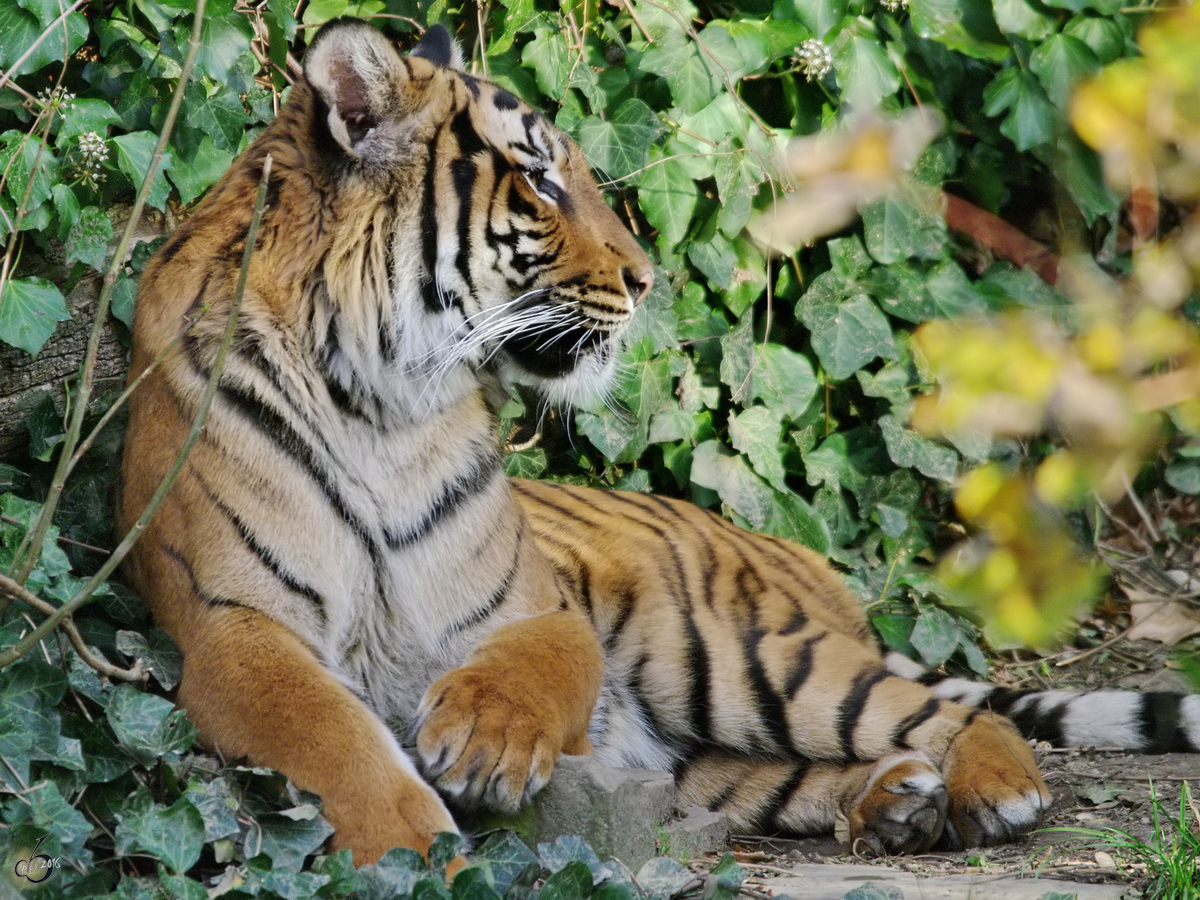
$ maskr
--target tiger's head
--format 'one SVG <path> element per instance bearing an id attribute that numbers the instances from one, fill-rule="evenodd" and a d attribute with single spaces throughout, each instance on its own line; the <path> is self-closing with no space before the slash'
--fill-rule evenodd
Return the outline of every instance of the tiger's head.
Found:
<path id="1" fill-rule="evenodd" d="M 303 72 L 315 96 L 313 126 L 325 149 L 339 209 L 339 232 L 328 254 L 324 276 L 333 297 L 353 298 L 357 291 L 387 292 L 396 320 L 377 324 L 396 341 L 394 359 L 436 395 L 450 396 L 483 373 L 531 385 L 552 401 L 574 403 L 600 396 L 612 380 L 620 335 L 653 282 L 651 261 L 602 198 L 579 147 L 542 115 L 499 86 L 462 72 L 459 50 L 443 27 L 430 28 L 412 53 L 402 57 L 385 37 L 366 23 L 341 19 L 323 28 L 306 54 Z M 353 385 L 354 358 L 341 341 L 328 361 L 333 375 Z"/>

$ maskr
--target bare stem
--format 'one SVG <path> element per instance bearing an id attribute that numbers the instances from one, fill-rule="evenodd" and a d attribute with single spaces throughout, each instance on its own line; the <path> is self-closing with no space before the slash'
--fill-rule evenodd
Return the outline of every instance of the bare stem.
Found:
<path id="1" fill-rule="evenodd" d="M 95 591 L 115 570 L 141 535 L 163 501 L 186 463 L 188 457 L 201 432 L 218 385 L 235 332 L 244 294 L 247 277 L 259 227 L 266 204 L 267 188 L 273 161 L 269 154 L 264 162 L 253 214 L 247 234 L 239 277 L 233 297 L 226 327 L 212 370 L 190 429 L 172 465 L 142 513 L 106 561 L 78 592 L 13 647 L 0 653 L 0 668 L 6 667 L 26 654 L 55 627 L 89 600 Z"/>
<path id="2" fill-rule="evenodd" d="M 34 526 L 25 536 L 15 555 L 10 572 L 18 583 L 24 583 L 38 560 L 42 543 L 56 510 L 82 429 L 83 420 L 89 404 L 103 325 L 107 318 L 113 289 L 118 275 L 124 265 L 126 253 L 160 164 L 173 128 L 199 46 L 206 0 L 197 0 L 192 33 L 177 85 L 144 179 L 131 210 L 130 216 L 103 281 L 88 345 L 82 366 L 75 406 L 53 478 L 40 514 Z"/>
<path id="3" fill-rule="evenodd" d="M 145 684 L 149 673 L 142 667 L 140 659 L 129 669 L 122 669 L 97 656 L 90 651 L 73 622 L 72 617 L 68 616 L 62 620 L 62 626 L 77 653 L 90 666 L 100 674 L 110 679 Z M 15 599 L 23 602 L 47 616 L 52 616 L 58 611 L 54 606 L 33 594 L 14 580 L 0 573 L 0 590 Z"/>

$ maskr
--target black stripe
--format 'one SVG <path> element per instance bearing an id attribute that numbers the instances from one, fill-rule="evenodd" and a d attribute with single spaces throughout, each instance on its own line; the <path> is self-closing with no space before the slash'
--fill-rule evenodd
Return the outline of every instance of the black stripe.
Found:
<path id="1" fill-rule="evenodd" d="M 314 588 L 298 580 L 294 575 L 281 565 L 274 551 L 260 542 L 257 537 L 240 516 L 217 496 L 215 492 L 203 477 L 196 473 L 200 485 L 210 501 L 222 512 L 235 528 L 244 544 L 285 587 L 307 601 L 323 624 L 327 623 L 327 614 L 322 597 Z"/>
<path id="2" fill-rule="evenodd" d="M 616 598 L 618 610 L 617 616 L 611 629 L 604 639 L 604 647 L 606 654 L 616 645 L 628 624 L 636 604 L 634 592 L 627 587 L 620 591 L 616 592 Z"/>
<path id="3" fill-rule="evenodd" d="M 766 633 L 764 629 L 756 626 L 747 629 L 743 637 L 742 644 L 750 685 L 757 698 L 757 710 L 761 722 L 766 728 L 775 744 L 770 749 L 778 752 L 792 748 L 791 736 L 787 720 L 785 700 L 773 688 L 768 678 L 758 651 L 760 641 Z"/>
<path id="4" fill-rule="evenodd" d="M 226 607 L 251 608 L 241 603 L 209 593 L 202 588 L 199 583 L 193 568 L 174 545 L 163 545 L 163 551 L 165 555 L 181 567 L 184 571 L 189 581 L 192 592 L 200 601 L 210 606 L 222 606 Z"/>
<path id="5" fill-rule="evenodd" d="M 941 701 L 936 697 L 930 697 L 920 709 L 908 716 L 899 723 L 892 740 L 893 745 L 904 747 L 911 747 L 908 738 L 910 732 L 935 715 L 941 706 Z"/>
<path id="6" fill-rule="evenodd" d="M 882 681 L 892 676 L 885 669 L 877 668 L 861 672 L 856 676 L 848 693 L 841 703 L 838 713 L 838 723 L 839 737 L 844 758 L 854 760 L 858 758 L 853 747 L 853 733 L 874 687 Z"/>
<path id="7" fill-rule="evenodd" d="M 1139 723 L 1147 744 L 1141 752 L 1152 754 L 1172 752 L 1187 752 L 1196 750 L 1188 739 L 1181 717 L 1182 695 L 1163 692 L 1148 692 L 1140 695 Z"/>
<path id="8" fill-rule="evenodd" d="M 763 825 L 767 825 L 778 831 L 787 827 L 778 820 L 808 774 L 810 764 L 806 761 L 797 761 L 795 769 L 789 778 L 779 786 L 773 794 L 760 820 Z"/>
<path id="9" fill-rule="evenodd" d="M 436 289 L 436 273 L 438 242 L 437 203 L 435 194 L 437 155 L 437 143 L 435 139 L 429 146 L 424 183 L 424 191 L 422 213 L 422 254 L 424 269 L 420 279 L 421 293 L 426 311 L 437 314 L 444 309 Z"/>
<path id="10" fill-rule="evenodd" d="M 458 199 L 458 218 L 457 222 L 458 248 L 455 264 L 470 294 L 474 295 L 474 285 L 470 265 L 472 252 L 471 239 L 471 220 L 477 171 L 476 165 L 468 159 L 456 158 L 450 165 L 454 189 Z"/>
<path id="11" fill-rule="evenodd" d="M 475 468 L 444 484 L 442 493 L 432 501 L 419 521 L 402 529 L 389 527 L 384 530 L 384 539 L 389 549 L 396 550 L 412 546 L 422 540 L 441 523 L 455 512 L 463 501 L 480 493 L 491 484 L 500 471 L 501 461 L 496 449 L 488 447 L 488 452 L 477 458 Z"/>
<path id="12" fill-rule="evenodd" d="M 794 665 L 786 681 L 784 691 L 790 703 L 811 674 L 815 644 L 827 637 L 828 632 L 822 632 L 807 639 L 802 644 Z"/>
<path id="13" fill-rule="evenodd" d="M 513 559 L 499 586 L 495 589 L 485 602 L 463 619 L 447 628 L 443 634 L 441 642 L 444 644 L 454 636 L 482 623 L 493 615 L 503 604 L 508 596 L 519 569 L 522 553 L 524 537 L 524 529 L 518 535 L 517 545 Z"/>

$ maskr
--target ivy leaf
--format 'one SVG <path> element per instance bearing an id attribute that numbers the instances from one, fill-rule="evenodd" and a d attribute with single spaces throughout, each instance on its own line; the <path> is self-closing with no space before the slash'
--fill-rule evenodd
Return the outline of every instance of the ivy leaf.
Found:
<path id="1" fill-rule="evenodd" d="M 350 16 L 366 18 L 384 12 L 384 4 L 378 0 L 310 0 L 302 17 L 303 23 L 310 27 L 323 24 L 332 19 L 345 16 Z M 439 21 L 436 16 L 430 15 L 429 22 Z"/>
<path id="2" fill-rule="evenodd" d="M 1125 37 L 1120 25 L 1111 19 L 1082 14 L 1074 17 L 1063 27 L 1063 33 L 1079 39 L 1088 45 L 1102 65 L 1107 65 L 1119 58 L 1125 47 Z"/>
<path id="3" fill-rule="evenodd" d="M 648 341 L 652 353 L 679 346 L 679 322 L 675 310 L 675 300 L 668 275 L 661 269 L 656 267 L 654 271 L 654 282 L 649 294 L 637 308 L 626 332 L 628 344 L 632 346 L 644 339 Z"/>
<path id="4" fill-rule="evenodd" d="M 1086 9 L 1091 9 L 1104 16 L 1113 16 L 1119 12 L 1122 5 L 1121 0 L 1045 0 L 1047 6 L 1079 12 Z"/>
<path id="5" fill-rule="evenodd" d="M 881 99 L 895 93 L 900 85 L 900 76 L 871 25 L 861 30 L 868 33 L 854 33 L 846 40 L 839 42 L 834 57 L 834 65 L 843 96 L 855 109 L 863 110 L 875 108 Z"/>
<path id="6" fill-rule="evenodd" d="M 640 171 L 646 164 L 650 148 L 662 133 L 662 124 L 653 109 L 640 99 L 630 98 L 623 102 L 607 121 L 593 115 L 584 119 L 577 129 L 578 142 L 584 149 L 590 164 L 610 180 L 624 179 Z"/>
<path id="7" fill-rule="evenodd" d="M 42 278 L 9 278 L 0 294 L 0 340 L 24 350 L 32 355 L 36 355 L 52 335 L 58 322 L 67 321 L 70 317 L 63 294 L 54 284 Z"/>
<path id="8" fill-rule="evenodd" d="M 199 731 L 187 719 L 183 710 L 175 708 L 173 704 L 164 698 L 142 692 L 128 685 L 120 685 L 114 690 L 106 712 L 107 719 L 122 746 L 142 764 L 149 765 L 164 755 L 181 752 L 190 748 Z"/>
<path id="9" fill-rule="evenodd" d="M 237 820 L 236 814 L 239 804 L 233 789 L 224 778 L 218 777 L 207 783 L 191 783 L 184 795 L 200 814 L 204 824 L 204 841 L 209 842 L 240 833 L 241 828 Z"/>
<path id="10" fill-rule="evenodd" d="M 538 477 L 547 467 L 547 459 L 545 451 L 540 448 L 528 448 L 510 452 L 505 458 L 505 474 L 511 478 L 522 478 L 533 479 Z"/>
<path id="11" fill-rule="evenodd" d="M 539 90 L 548 97 L 563 97 L 567 87 L 565 73 L 569 72 L 571 67 L 568 57 L 569 51 L 565 40 L 560 32 L 543 25 L 534 29 L 534 39 L 526 45 L 522 53 L 522 63 L 528 68 L 533 68 Z"/>
<path id="12" fill-rule="evenodd" d="M 730 286 L 734 269 L 738 260 L 731 243 L 722 234 L 718 233 L 706 241 L 694 243 L 688 248 L 688 256 L 707 278 L 711 287 L 719 291 L 726 291 Z"/>
<path id="13" fill-rule="evenodd" d="M 502 831 L 492 834 L 474 854 L 475 861 L 491 873 L 494 888 L 498 894 L 505 895 L 516 878 L 531 865 L 537 865 L 539 869 L 538 857 L 511 831 Z"/>
<path id="14" fill-rule="evenodd" d="M 649 445 L 647 432 L 635 417 L 624 411 L 617 411 L 604 407 L 594 411 L 580 410 L 576 412 L 576 428 L 610 461 L 616 463 L 628 463 L 639 459 Z"/>
<path id="15" fill-rule="evenodd" d="M 813 297 L 811 289 L 800 302 L 798 312 L 802 321 L 811 330 L 813 347 L 830 377 L 840 380 L 847 378 L 868 362 L 878 356 L 889 358 L 895 355 L 895 346 L 891 330 L 886 319 L 875 304 L 866 295 L 858 294 L 841 303 L 828 295 Z"/>
<path id="16" fill-rule="evenodd" d="M 64 847 L 78 853 L 82 850 L 84 841 L 92 832 L 92 825 L 85 816 L 64 799 L 57 784 L 49 780 L 34 785 L 23 793 L 24 800 L 29 804 L 31 822 L 40 828 L 59 837 Z"/>
<path id="17" fill-rule="evenodd" d="M 294 820 L 286 816 L 272 813 L 259 816 L 258 821 L 261 828 L 261 852 L 272 860 L 273 868 L 300 869 L 308 855 L 316 851 L 334 830 L 322 816 L 316 816 L 310 819 Z M 252 831 L 246 835 L 246 856 L 250 856 L 258 845 L 259 836 Z"/>
<path id="18" fill-rule="evenodd" d="M 210 90 L 197 81 L 188 85 L 182 110 L 184 123 L 188 128 L 208 136 L 216 150 L 234 154 L 239 148 L 244 131 L 249 120 L 238 94 L 228 87 L 215 87 Z"/>
<path id="19" fill-rule="evenodd" d="M 128 816 L 119 822 L 116 832 L 116 842 L 119 852 L 128 853 L 136 849 L 150 853 L 160 859 L 174 874 L 180 874 L 191 868 L 199 859 L 204 842 L 205 828 L 201 815 L 186 797 L 180 797 L 171 807 L 155 804 L 140 814 Z"/>
<path id="20" fill-rule="evenodd" d="M 935 40 L 951 49 L 977 59 L 1000 62 L 1008 58 L 1010 50 L 997 26 L 988 0 L 911 0 L 909 10 L 914 29 L 921 37 Z"/>
<path id="21" fill-rule="evenodd" d="M 66 142 L 86 133 L 93 132 L 103 137 L 107 136 L 109 126 L 120 121 L 120 117 L 109 103 L 98 99 L 83 98 L 74 100 L 70 109 L 65 111 L 55 145 L 61 150 L 66 146 Z"/>
<path id="22" fill-rule="evenodd" d="M 80 48 L 87 39 L 89 31 L 87 19 L 81 13 L 71 13 L 65 21 L 65 33 L 62 25 L 50 30 L 46 37 L 33 51 L 19 69 L 8 68 L 18 59 L 41 37 L 44 29 L 51 22 L 41 23 L 38 16 L 25 10 L 14 0 L 0 0 L 0 33 L 5 37 L 0 43 L 0 68 L 5 69 L 10 77 L 35 72 L 49 64 L 63 62 Z M 61 13 L 62 9 L 56 9 L 51 21 Z"/>
<path id="23" fill-rule="evenodd" d="M 29 452 L 32 457 L 43 462 L 50 461 L 54 449 L 65 440 L 65 430 L 62 416 L 58 412 L 52 395 L 48 394 L 39 401 L 26 418 L 26 425 L 29 435 Z M 57 531 L 56 527 L 52 526 L 51 530 Z"/>
<path id="24" fill-rule="evenodd" d="M 501 55 L 511 48 L 517 35 L 530 29 L 532 24 L 538 20 L 538 14 L 533 0 L 505 0 L 497 10 L 493 20 L 499 24 L 493 29 L 492 36 L 488 43 L 487 52 L 489 57 Z"/>
<path id="25" fill-rule="evenodd" d="M 56 707 L 66 692 L 67 678 L 62 671 L 39 660 L 29 659 L 0 672 L 0 752 L 21 771 L 22 778 L 28 779 L 28 764 L 30 759 L 53 759 L 58 753 L 61 723 Z"/>
<path id="26" fill-rule="evenodd" d="M 1019 36 L 1031 41 L 1038 42 L 1055 33 L 1057 25 L 1054 19 L 1037 10 L 1026 0 L 993 0 L 993 8 L 997 24 L 1002 32 Z"/>
<path id="27" fill-rule="evenodd" d="M 570 864 L 576 862 L 584 864 L 591 875 L 593 881 L 597 882 L 608 874 L 608 868 L 601 861 L 593 849 L 583 840 L 577 836 L 567 835 L 558 837 L 551 843 L 538 843 L 538 855 L 543 866 L 552 873 L 557 873 Z"/>
<path id="28" fill-rule="evenodd" d="M 1007 110 L 1008 114 L 1000 125 L 1001 132 L 1013 141 L 1018 149 L 1023 151 L 1053 140 L 1056 117 L 1055 108 L 1033 73 L 1019 68 L 1006 68 L 1000 72 L 984 90 L 984 112 L 990 116 L 996 116 Z"/>
<path id="29" fill-rule="evenodd" d="M 132 329 L 137 287 L 137 281 L 121 272 L 114 286 L 110 302 L 110 313 L 128 328 Z"/>
<path id="30" fill-rule="evenodd" d="M 228 170 L 234 158 L 234 154 L 215 148 L 211 135 L 205 134 L 201 140 L 192 161 L 187 165 L 173 168 L 167 175 L 178 190 L 182 204 L 189 204 L 200 196 Z"/>
<path id="31" fill-rule="evenodd" d="M 164 690 L 172 690 L 181 681 L 183 661 L 182 652 L 166 632 L 159 628 L 155 628 L 150 631 L 148 636 L 136 631 L 119 630 L 116 635 L 115 645 L 117 650 L 133 660 L 139 658 L 147 663 L 147 667 Z"/>
<path id="32" fill-rule="evenodd" d="M 17 204 L 24 202 L 27 216 L 52 197 L 54 184 L 58 181 L 58 161 L 53 152 L 41 140 L 11 129 L 0 136 L 0 172 L 5 173 L 5 193 Z"/>
<path id="33" fill-rule="evenodd" d="M 108 215 L 97 207 L 91 206 L 82 209 L 78 218 L 68 233 L 64 246 L 67 262 L 81 261 L 97 270 L 102 270 L 107 253 L 108 244 L 113 234 L 112 224 Z"/>
<path id="34" fill-rule="evenodd" d="M 743 397 L 751 396 L 752 388 L 751 378 L 754 361 L 754 342 L 752 317 L 747 316 L 736 327 L 720 339 L 722 354 L 719 373 L 721 381 L 733 389 L 733 398 L 735 402 L 741 401 Z"/>
<path id="35" fill-rule="evenodd" d="M 591 895 L 593 886 L 592 875 L 586 863 L 577 860 L 568 863 L 562 868 L 547 878 L 539 894 L 539 900 L 584 900 Z"/>
<path id="36" fill-rule="evenodd" d="M 694 878 L 693 874 L 677 861 L 668 857 L 655 857 L 643 865 L 636 875 L 636 882 L 653 900 L 669 900 Z"/>
<path id="37" fill-rule="evenodd" d="M 905 262 L 874 268 L 861 279 L 862 286 L 866 288 L 885 312 L 913 323 L 922 323 L 933 316 L 934 305 L 927 289 L 924 277 Z"/>
<path id="38" fill-rule="evenodd" d="M 937 607 L 927 606 L 922 608 L 910 636 L 910 641 L 925 663 L 932 668 L 937 668 L 947 661 L 959 644 L 959 626 L 951 614 Z"/>
<path id="39" fill-rule="evenodd" d="M 823 39 L 830 30 L 845 18 L 848 7 L 848 0 L 792 0 L 797 17 L 818 38 Z M 802 37 L 794 43 L 800 43 Z"/>
<path id="40" fill-rule="evenodd" d="M 808 406 L 818 389 L 818 383 L 808 358 L 782 345 L 769 343 L 758 348 L 753 373 L 752 397 L 761 399 L 770 408 L 777 409 L 790 418 L 798 418 Z"/>
<path id="41" fill-rule="evenodd" d="M 774 504 L 774 492 L 753 473 L 742 456 L 728 454 L 718 440 L 709 440 L 698 445 L 693 452 L 691 479 L 693 483 L 716 491 L 722 501 L 758 530 L 764 526 L 772 512 Z"/>
<path id="42" fill-rule="evenodd" d="M 652 46 L 643 56 L 640 64 L 645 70 L 662 76 L 668 83 L 674 103 L 687 114 L 697 113 L 714 100 L 721 87 L 721 74 L 715 63 L 699 50 L 695 43 L 685 37 Z"/>
<path id="43" fill-rule="evenodd" d="M 949 318 L 979 314 L 986 311 L 987 303 L 957 263 L 952 260 L 947 260 L 932 269 L 925 281 L 925 288 L 932 301 L 934 313 Z"/>
<path id="44" fill-rule="evenodd" d="M 117 161 L 119 169 L 133 184 L 136 190 L 140 187 L 148 171 L 154 148 L 157 142 L 157 136 L 147 131 L 138 131 L 115 137 L 111 140 L 117 151 Z M 170 188 L 165 176 L 172 164 L 170 152 L 165 151 L 156 172 L 147 200 L 152 206 L 164 212 Z"/>
<path id="45" fill-rule="evenodd" d="M 254 34 L 252 26 L 246 16 L 233 10 L 230 2 L 227 12 L 216 9 L 207 10 L 201 29 L 199 47 L 195 60 L 196 70 L 218 84 L 225 83 L 230 72 L 243 54 L 249 53 Z M 192 25 L 181 26 L 190 31 Z"/>
<path id="46" fill-rule="evenodd" d="M 746 150 L 735 149 L 731 143 L 727 142 L 722 145 L 722 154 L 715 159 L 715 175 L 721 204 L 718 216 L 718 227 L 728 236 L 732 237 L 740 233 L 750 218 L 752 211 L 752 201 L 760 184 L 766 179 L 761 164 Z"/>
<path id="47" fill-rule="evenodd" d="M 649 148 L 647 168 L 641 177 L 638 189 L 639 203 L 648 220 L 671 245 L 679 243 L 687 235 L 698 198 L 698 186 L 677 159 L 666 156 L 661 147 L 653 146 Z"/>
<path id="48" fill-rule="evenodd" d="M 800 543 L 822 554 L 828 554 L 831 544 L 831 536 L 827 523 L 814 507 L 793 491 L 775 491 L 772 510 L 762 530 L 767 533 L 783 539 Z"/>
<path id="49" fill-rule="evenodd" d="M 1065 34 L 1056 34 L 1037 45 L 1030 56 L 1029 67 L 1037 76 L 1050 99 L 1060 110 L 1066 111 L 1075 85 L 1100 69 L 1100 63 L 1095 54 L 1088 45 L 1078 38 Z"/>
<path id="50" fill-rule="evenodd" d="M 944 219 L 922 211 L 898 197 L 889 196 L 864 208 L 862 214 L 866 247 L 871 256 L 880 263 L 894 263 L 913 257 L 935 259 L 941 257 L 948 238 Z"/>
<path id="51" fill-rule="evenodd" d="M 782 457 L 782 450 L 780 442 L 783 414 L 782 410 L 756 406 L 729 417 L 729 433 L 732 446 L 748 457 L 754 469 L 779 491 L 788 491 Z"/>
<path id="52" fill-rule="evenodd" d="M 889 455 L 898 466 L 916 469 L 928 477 L 951 483 L 957 474 L 958 456 L 954 450 L 936 443 L 913 431 L 903 428 L 893 415 L 880 416 L 879 423 Z"/>

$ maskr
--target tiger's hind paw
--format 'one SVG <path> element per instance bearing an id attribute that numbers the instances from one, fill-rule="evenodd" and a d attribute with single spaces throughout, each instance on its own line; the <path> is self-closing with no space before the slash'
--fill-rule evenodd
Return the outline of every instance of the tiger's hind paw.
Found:
<path id="1" fill-rule="evenodd" d="M 954 739 L 943 766 L 949 798 L 949 807 L 944 844 L 951 848 L 986 846 L 1007 842 L 1034 829 L 1052 802 L 1052 798 L 1038 772 L 1036 761 L 1027 743 L 1007 720 L 998 716 L 979 715 Z"/>
<path id="2" fill-rule="evenodd" d="M 906 756 L 882 760 L 848 815 L 851 852 L 878 856 L 896 853 L 915 853 L 929 849 L 942 834 L 947 815 L 947 792 L 941 774 L 922 756 Z"/>

